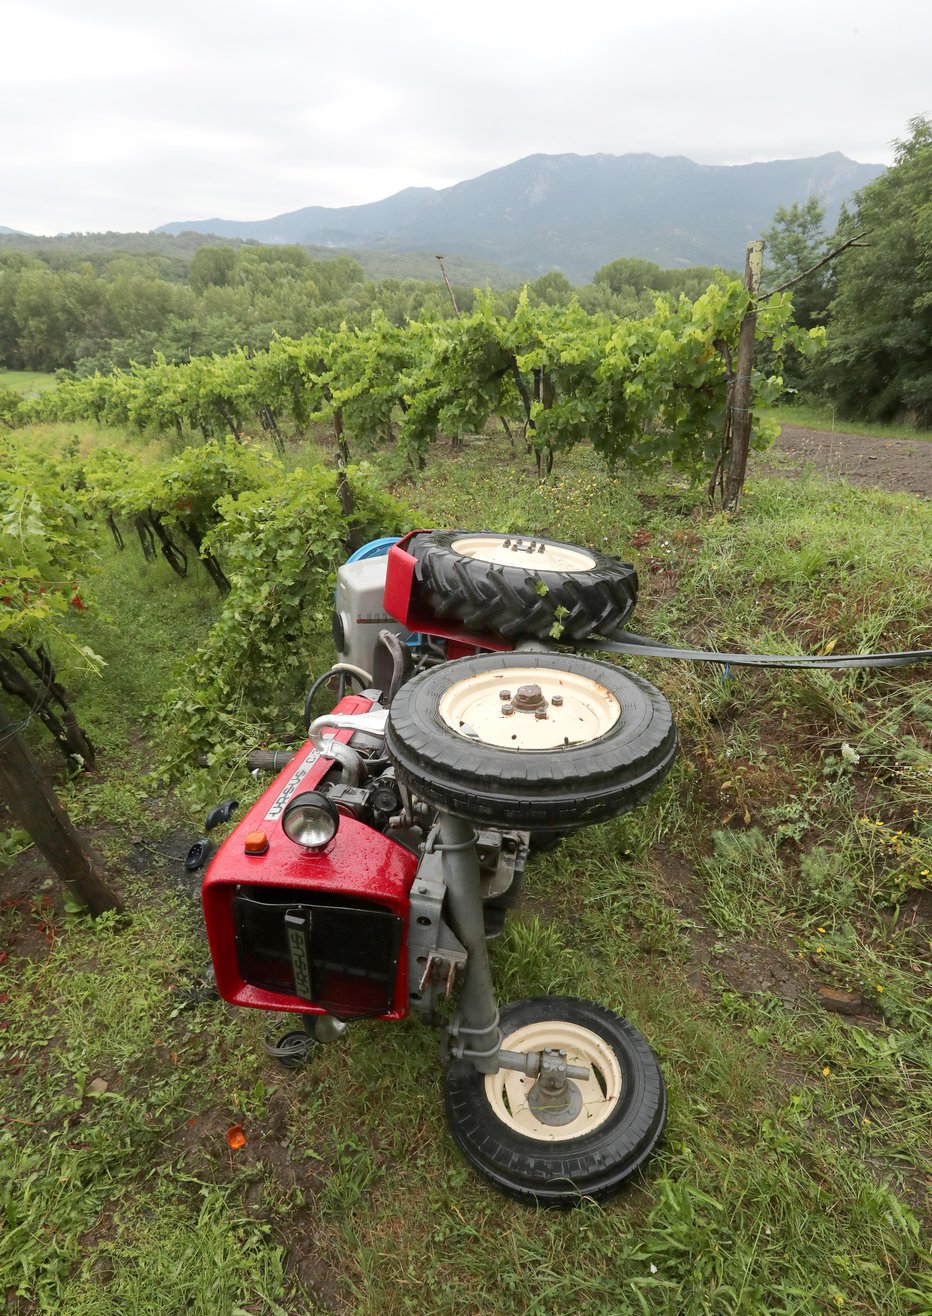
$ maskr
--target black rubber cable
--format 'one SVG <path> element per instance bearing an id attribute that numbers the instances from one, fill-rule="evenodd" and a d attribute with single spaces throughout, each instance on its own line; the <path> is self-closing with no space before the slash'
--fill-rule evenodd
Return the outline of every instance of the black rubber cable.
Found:
<path id="1" fill-rule="evenodd" d="M 358 674 L 353 672 L 337 671 L 331 668 L 326 671 L 313 682 L 306 696 L 304 710 L 304 724 L 306 730 L 313 719 L 313 706 L 317 693 L 324 684 L 335 677 L 339 677 L 338 692 L 338 703 L 346 694 L 347 677 L 357 680 L 363 688 L 366 684 Z"/>
<path id="2" fill-rule="evenodd" d="M 904 651 L 880 654 L 830 655 L 818 656 L 796 655 L 770 655 L 718 652 L 679 648 L 629 632 L 623 632 L 624 639 L 616 641 L 606 640 L 573 644 L 574 651 L 609 652 L 633 656 L 654 657 L 690 661 L 714 662 L 726 665 L 774 668 L 819 669 L 878 668 L 903 666 L 932 660 L 932 650 Z"/>

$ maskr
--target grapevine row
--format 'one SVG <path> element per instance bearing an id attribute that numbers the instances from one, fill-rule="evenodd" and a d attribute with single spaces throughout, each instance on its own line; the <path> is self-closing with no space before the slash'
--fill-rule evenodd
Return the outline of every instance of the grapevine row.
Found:
<path id="1" fill-rule="evenodd" d="M 170 698 L 170 716 L 184 754 L 245 740 L 244 725 L 258 728 L 295 694 L 314 627 L 323 623 L 328 576 L 352 539 L 402 528 L 405 515 L 348 461 L 350 448 L 393 439 L 419 465 L 439 432 L 458 437 L 482 429 L 493 416 L 519 429 L 547 464 L 555 451 L 588 439 L 609 464 L 669 462 L 696 477 L 707 472 L 717 456 L 729 387 L 731 353 L 749 299 L 742 285 L 713 286 L 695 302 L 658 300 L 652 316 L 619 322 L 570 307 L 533 307 L 522 297 L 513 316 L 503 318 L 486 300 L 462 320 L 394 325 L 377 315 L 368 327 L 275 340 L 266 352 L 231 354 L 66 381 L 53 392 L 17 405 L 7 424 L 37 419 L 78 420 L 92 417 L 104 424 L 179 436 L 179 453 L 158 465 L 143 465 L 120 449 L 99 448 L 80 460 L 75 449 L 50 462 L 6 429 L 0 486 L 0 683 L 46 723 L 70 757 L 89 762 L 93 749 L 80 737 L 52 664 L 51 645 L 68 646 L 86 663 L 98 660 L 62 623 L 69 610 L 82 611 L 95 553 L 94 528 L 110 534 L 120 550 L 135 541 L 148 560 L 161 557 L 181 576 L 199 560 L 224 598 L 219 618 Z M 340 469 L 289 472 L 266 444 L 252 444 L 246 432 L 257 426 L 279 441 L 284 423 L 299 428 L 330 421 L 340 448 Z M 793 326 L 789 298 L 775 298 L 759 312 L 760 330 L 776 347 L 814 345 L 817 334 L 803 334 Z M 189 432 L 201 432 L 202 442 L 185 444 Z M 767 381 L 755 380 L 758 398 L 765 396 Z"/>
<path id="2" fill-rule="evenodd" d="M 93 767 L 94 749 L 75 718 L 55 665 L 63 655 L 69 670 L 77 664 L 99 669 L 105 661 L 80 640 L 84 612 L 94 604 L 93 576 L 106 537 L 127 553 L 135 542 L 149 563 L 162 557 L 178 575 L 188 575 L 199 560 L 223 597 L 217 619 L 170 694 L 166 714 L 176 752 L 186 759 L 258 736 L 276 715 L 286 715 L 300 694 L 309 651 L 327 616 L 326 598 L 333 570 L 349 549 L 374 536 L 405 527 L 399 504 L 377 489 L 367 469 L 351 466 L 339 473 L 320 465 L 289 472 L 276 456 L 258 443 L 210 440 L 155 463 L 142 463 L 124 450 L 99 447 L 82 457 L 74 444 L 56 458 L 34 450 L 27 433 L 0 436 L 0 688 L 19 702 L 23 725 L 37 717 L 54 736 L 69 764 Z"/>
<path id="3" fill-rule="evenodd" d="M 610 464 L 669 462 L 696 478 L 709 471 L 717 454 L 735 347 L 749 295 L 739 282 L 711 286 L 698 300 L 659 298 L 651 316 L 619 322 L 579 307 L 532 306 L 524 294 L 510 319 L 496 313 L 490 301 L 479 298 L 473 314 L 454 321 L 413 321 L 399 328 L 377 312 L 368 326 L 274 340 L 267 351 L 197 358 L 182 366 L 165 363 L 63 382 L 57 390 L 20 406 L 18 419 L 93 420 L 138 431 L 241 438 L 248 429 L 261 428 L 280 444 L 282 424 L 303 428 L 314 422 L 331 422 L 345 460 L 352 447 L 395 439 L 415 465 L 423 464 L 431 442 L 441 433 L 455 437 L 479 431 L 493 416 L 521 428 L 532 447 L 548 454 L 587 438 Z M 814 349 L 822 330 L 801 331 L 793 324 L 791 299 L 783 294 L 760 307 L 758 332 L 780 350 L 790 344 L 803 351 Z M 754 380 L 755 401 L 764 401 L 779 383 L 759 377 Z M 762 428 L 755 437 L 761 447 L 772 437 Z"/>

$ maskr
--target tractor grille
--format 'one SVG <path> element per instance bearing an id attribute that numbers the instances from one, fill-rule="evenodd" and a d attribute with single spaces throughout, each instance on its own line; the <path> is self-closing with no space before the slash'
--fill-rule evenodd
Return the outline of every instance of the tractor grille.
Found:
<path id="1" fill-rule="evenodd" d="M 322 894 L 318 900 L 295 900 L 295 890 L 241 887 L 232 902 L 239 973 L 245 982 L 270 991 L 293 996 L 313 1004 L 341 1019 L 387 1014 L 393 1007 L 393 994 L 402 942 L 403 920 L 381 907 Z"/>

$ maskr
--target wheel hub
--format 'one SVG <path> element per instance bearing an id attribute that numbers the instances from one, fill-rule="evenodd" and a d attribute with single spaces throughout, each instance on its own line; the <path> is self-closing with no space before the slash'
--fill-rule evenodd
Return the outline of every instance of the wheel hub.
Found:
<path id="1" fill-rule="evenodd" d="M 546 1049 L 541 1054 L 539 1077 L 528 1094 L 527 1100 L 528 1108 L 534 1117 L 546 1124 L 559 1126 L 573 1122 L 582 1111 L 583 1099 L 579 1086 L 567 1077 L 567 1054 L 566 1050 Z"/>
<path id="2" fill-rule="evenodd" d="M 611 1116 L 621 1098 L 623 1084 L 620 1066 L 609 1044 L 592 1030 L 562 1019 L 554 1019 L 522 1026 L 505 1037 L 503 1047 L 516 1052 L 540 1052 L 541 1060 L 536 1079 L 510 1067 L 484 1077 L 486 1098 L 499 1120 L 517 1133 L 546 1142 L 561 1141 L 591 1132 Z M 568 1078 L 567 1067 L 576 1065 L 588 1068 L 589 1077 L 577 1080 Z"/>
<path id="3" fill-rule="evenodd" d="M 451 729 L 470 740 L 515 751 L 552 750 L 593 742 L 606 734 L 622 718 L 621 702 L 600 682 L 580 673 L 545 667 L 501 667 L 457 681 L 439 698 L 439 715 Z"/>
<path id="4" fill-rule="evenodd" d="M 534 711 L 547 708 L 547 701 L 543 694 L 539 685 L 535 684 L 527 684 L 519 687 L 512 702 L 514 707 L 517 711 Z"/>

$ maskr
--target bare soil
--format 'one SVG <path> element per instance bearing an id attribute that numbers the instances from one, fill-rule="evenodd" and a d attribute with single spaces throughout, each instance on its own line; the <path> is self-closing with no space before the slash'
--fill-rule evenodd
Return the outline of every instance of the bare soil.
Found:
<path id="1" fill-rule="evenodd" d="M 812 467 L 821 473 L 846 479 L 855 484 L 914 494 L 922 498 L 932 498 L 932 442 L 920 439 L 898 439 L 856 434 L 841 433 L 784 425 L 775 445 L 758 469 L 787 474 L 797 474 L 807 467 Z"/>

